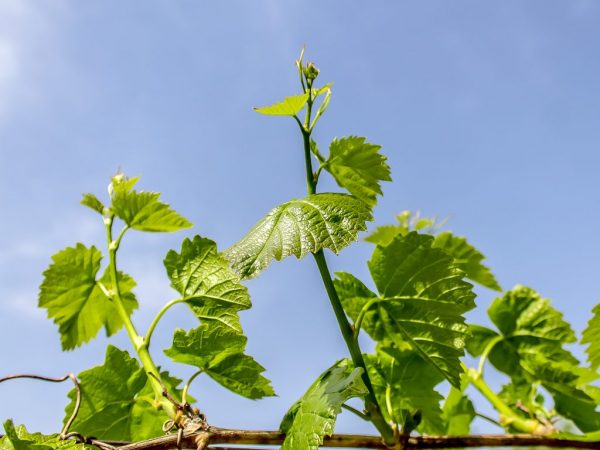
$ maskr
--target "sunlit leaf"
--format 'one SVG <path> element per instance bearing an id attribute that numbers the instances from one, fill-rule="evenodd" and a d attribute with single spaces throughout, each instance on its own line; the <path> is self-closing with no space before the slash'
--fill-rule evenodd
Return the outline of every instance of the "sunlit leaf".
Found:
<path id="1" fill-rule="evenodd" d="M 98 281 L 96 279 L 100 266 L 102 255 L 94 246 L 88 248 L 79 243 L 74 247 L 69 247 L 55 254 L 52 258 L 53 262 L 44 273 L 44 279 L 40 287 L 39 306 L 48 310 L 48 317 L 58 324 L 63 350 L 70 350 L 94 338 L 104 325 L 108 337 L 116 332 L 124 325 L 113 303 L 100 287 L 98 283 L 102 283 L 107 290 L 113 290 L 113 285 L 108 270 Z M 127 275 L 119 273 L 119 284 L 125 309 L 130 314 L 139 306 L 131 290 L 136 286 L 134 280 Z"/>
<path id="2" fill-rule="evenodd" d="M 94 210 L 100 214 L 103 214 L 104 208 L 104 206 L 102 202 L 94 195 L 90 193 L 86 193 L 85 195 L 84 193 L 82 200 L 81 199 L 81 204 L 90 208 Z"/>
<path id="3" fill-rule="evenodd" d="M 465 274 L 453 264 L 453 259 L 441 250 L 433 247 L 433 237 L 412 232 L 404 236 L 398 236 L 387 246 L 377 246 L 369 263 L 370 270 L 379 292 L 378 296 L 371 292 L 359 281 L 350 275 L 337 276 L 336 288 L 346 311 L 353 320 L 357 320 L 361 310 L 366 310 L 361 326 L 377 341 L 393 341 L 399 349 L 408 344 L 455 386 L 459 386 L 459 377 L 462 372 L 459 359 L 464 353 L 463 349 L 467 335 L 463 314 L 474 307 L 474 296 L 471 285 L 463 280 Z"/>
<path id="4" fill-rule="evenodd" d="M 594 315 L 590 320 L 587 327 L 583 333 L 582 344 L 588 344 L 586 351 L 588 355 L 588 359 L 593 369 L 597 369 L 600 365 L 600 303 L 594 307 L 592 312 Z"/>
<path id="5" fill-rule="evenodd" d="M 467 278 L 490 289 L 498 291 L 502 291 L 502 289 L 491 272 L 489 268 L 482 264 L 482 260 L 486 258 L 481 252 L 474 247 L 463 237 L 456 236 L 449 232 L 443 232 L 435 237 L 434 246 L 440 248 L 453 257 L 457 266 L 465 272 Z"/>
<path id="6" fill-rule="evenodd" d="M 307 391 L 290 409 L 284 418 L 280 426 L 281 431 L 287 435 L 281 450 L 316 450 L 323 442 L 323 437 L 333 435 L 336 418 L 341 411 L 342 404 L 351 398 L 364 396 L 367 392 L 361 379 L 362 369 L 354 368 L 347 360 L 342 360 L 322 374 Z"/>
<path id="7" fill-rule="evenodd" d="M 159 193 L 130 190 L 120 188 L 115 190 L 112 199 L 112 211 L 131 228 L 142 231 L 153 232 L 173 232 L 192 227 L 192 225 L 189 221 L 170 208 L 168 204 L 159 201 L 160 195 Z"/>
<path id="8" fill-rule="evenodd" d="M 362 201 L 352 196 L 344 194 L 325 193 L 311 195 L 302 199 L 293 200 L 277 207 L 260 220 L 244 238 L 224 252 L 225 257 L 230 260 L 233 268 L 243 278 L 251 278 L 259 274 L 274 259 L 278 261 L 292 255 L 301 258 L 308 254 L 327 248 L 337 253 L 357 239 L 358 233 L 366 229 L 366 222 L 372 219 L 370 208 Z"/>
<path id="9" fill-rule="evenodd" d="M 303 109 L 307 102 L 309 95 L 307 93 L 298 95 L 287 97 L 281 102 L 268 106 L 253 109 L 257 112 L 265 115 L 284 116 L 294 116 Z"/>
<path id="10" fill-rule="evenodd" d="M 200 325 L 201 326 L 186 333 L 182 330 L 176 330 L 171 348 L 165 350 L 165 354 L 177 362 L 193 365 L 207 374 L 216 381 L 228 389 L 240 395 L 253 399 L 275 395 L 269 381 L 260 374 L 266 370 L 251 357 L 244 354 L 247 338 L 228 327 L 213 323 Z"/>
<path id="11" fill-rule="evenodd" d="M 0 450 L 77 450 L 92 449 L 92 447 L 87 445 L 77 443 L 75 440 L 61 440 L 58 434 L 46 435 L 39 433 L 29 433 L 23 425 L 15 426 L 11 420 L 4 421 L 5 436 L 0 437 Z"/>
<path id="12" fill-rule="evenodd" d="M 432 430 L 436 431 L 442 428 L 442 411 L 440 407 L 440 401 L 444 398 L 433 388 L 445 378 L 440 373 L 431 369 L 431 365 L 422 358 L 419 353 L 413 350 L 400 350 L 396 348 L 378 346 L 376 354 L 372 355 L 365 355 L 371 380 L 380 405 L 390 404 L 392 411 L 383 410 L 386 420 L 405 426 L 417 413 L 422 419 L 420 428 L 428 431 Z M 385 400 L 387 395 L 391 401 Z"/>
<path id="13" fill-rule="evenodd" d="M 340 186 L 346 189 L 356 197 L 373 206 L 377 203 L 377 196 L 382 194 L 380 181 L 391 181 L 390 169 L 386 162 L 386 157 L 379 153 L 380 146 L 366 142 L 366 138 L 351 136 L 338 139 L 334 139 L 330 145 L 330 151 L 329 156 L 323 167 L 330 172 Z"/>
<path id="14" fill-rule="evenodd" d="M 106 352 L 106 358 L 104 364 L 85 371 L 79 374 L 82 397 L 81 407 L 72 428 L 82 434 L 106 440 L 118 440 L 133 441 L 157 436 L 162 433 L 160 425 L 169 417 L 164 410 L 159 410 L 160 406 L 149 386 L 149 378 L 136 359 L 130 357 L 128 353 L 109 345 Z M 175 395 L 180 394 L 174 385 L 181 381 L 163 372 L 161 376 L 171 393 Z M 68 394 L 71 401 L 66 408 L 65 420 L 70 417 L 74 407 L 77 392 L 73 390 Z"/>
<path id="15" fill-rule="evenodd" d="M 186 238 L 183 242 L 179 253 L 173 250 L 169 251 L 164 262 L 172 287 L 177 290 L 200 319 L 206 321 L 215 321 L 227 325 L 241 334 L 242 330 L 237 312 L 250 308 L 251 303 L 247 288 L 240 283 L 240 278 L 229 266 L 229 262 L 218 252 L 215 242 L 209 239 L 196 236 L 191 240 Z"/>

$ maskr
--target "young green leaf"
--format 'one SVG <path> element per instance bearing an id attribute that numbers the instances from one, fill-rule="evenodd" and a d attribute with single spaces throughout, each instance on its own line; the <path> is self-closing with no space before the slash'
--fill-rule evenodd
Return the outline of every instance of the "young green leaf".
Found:
<path id="1" fill-rule="evenodd" d="M 474 296 L 471 285 L 463 280 L 464 274 L 453 262 L 452 258 L 441 250 L 433 247 L 433 237 L 412 232 L 404 236 L 398 236 L 387 247 L 377 246 L 368 265 L 379 294 L 379 300 L 374 301 L 367 297 L 349 302 L 344 294 L 341 299 L 348 313 L 355 321 L 358 317 L 358 307 L 365 311 L 362 327 L 377 341 L 390 340 L 401 348 L 407 343 L 455 386 L 459 386 L 459 377 L 462 372 L 459 359 L 464 353 L 463 349 L 467 334 L 467 329 L 462 314 L 474 307 Z"/>
<path id="2" fill-rule="evenodd" d="M 80 444 L 73 440 L 61 440 L 58 434 L 46 435 L 39 433 L 29 433 L 23 425 L 15 427 L 11 420 L 6 420 L 4 424 L 5 435 L 0 438 L 0 450 L 79 450 L 90 449 L 93 447 Z"/>
<path id="3" fill-rule="evenodd" d="M 384 347 L 378 346 L 376 354 L 372 355 L 365 355 L 369 373 L 379 405 L 390 405 L 391 410 L 383 410 L 385 419 L 401 425 L 403 429 L 417 413 L 422 419 L 419 429 L 429 432 L 435 432 L 443 428 L 442 413 L 439 402 L 444 398 L 433 388 L 445 379 L 439 372 L 432 370 L 430 365 L 416 352 L 412 350 L 401 350 L 388 346 Z"/>
<path id="4" fill-rule="evenodd" d="M 408 231 L 399 225 L 384 225 L 378 227 L 370 234 L 364 238 L 365 241 L 376 245 L 380 245 L 385 246 L 392 242 L 396 236 L 401 235 L 405 235 Z"/>
<path id="5" fill-rule="evenodd" d="M 280 426 L 281 431 L 287 435 L 281 450 L 316 450 L 323 442 L 323 438 L 333 433 L 336 419 L 341 410 L 342 404 L 351 398 L 364 396 L 368 393 L 361 379 L 362 368 L 353 368 L 352 363 L 347 360 L 341 360 L 322 374 L 318 378 L 302 397 L 293 405 L 285 416 Z"/>
<path id="6" fill-rule="evenodd" d="M 90 193 L 86 193 L 85 195 L 84 193 L 82 200 L 81 199 L 81 204 L 90 208 L 96 211 L 100 214 L 103 214 L 104 208 L 104 206 L 102 202 L 94 195 Z"/>
<path id="7" fill-rule="evenodd" d="M 554 398 L 556 412 L 571 420 L 584 432 L 592 431 L 600 428 L 600 413 L 596 412 L 596 402 L 587 392 L 586 384 L 591 377 L 586 370 L 578 367 L 578 362 L 569 351 L 563 348 L 564 344 L 575 342 L 576 338 L 568 323 L 564 321 L 561 313 L 551 307 L 549 300 L 543 298 L 531 288 L 518 286 L 493 302 L 488 311 L 490 317 L 501 333 L 479 327 L 473 329 L 478 336 L 479 344 L 468 349 L 477 355 L 485 345 L 489 354 L 489 360 L 494 367 L 510 376 L 514 384 L 521 383 L 525 380 L 529 383 L 540 383 Z"/>
<path id="8" fill-rule="evenodd" d="M 193 365 L 201 370 L 223 386 L 238 394 L 251 399 L 256 399 L 275 395 L 269 381 L 260 374 L 266 370 L 251 357 L 244 354 L 247 338 L 228 327 L 214 323 L 204 323 L 199 327 L 188 332 L 178 329 L 175 333 L 172 347 L 165 350 L 165 354 L 177 362 Z"/>
<path id="9" fill-rule="evenodd" d="M 246 287 L 241 284 L 239 276 L 229 267 L 229 263 L 222 255 L 218 253 L 216 243 L 209 239 L 196 236 L 191 240 L 186 238 L 182 243 L 180 254 L 171 249 L 165 257 L 164 264 L 173 288 L 178 291 L 186 302 L 201 320 L 212 321 L 225 324 L 237 332 L 241 334 L 242 330 L 238 315 L 239 311 L 245 310 L 251 307 L 251 301 Z"/>
<path id="10" fill-rule="evenodd" d="M 71 428 L 82 434 L 108 440 L 118 440 L 133 441 L 157 436 L 162 433 L 159 423 L 164 422 L 168 417 L 165 411 L 158 411 L 159 406 L 148 384 L 149 380 L 145 372 L 136 359 L 130 357 L 127 352 L 108 345 L 104 364 L 82 372 L 79 377 L 82 395 L 81 408 Z M 72 390 L 68 395 L 72 402 L 67 405 L 65 421 L 71 416 L 75 403 L 76 391 Z M 180 381 L 163 373 L 165 382 L 172 384 Z M 172 394 L 178 393 L 171 384 Z M 162 421 L 157 416 L 162 417 Z"/>
<path id="11" fill-rule="evenodd" d="M 445 428 L 441 430 L 441 434 L 450 435 L 469 435 L 472 421 L 475 417 L 475 410 L 472 402 L 464 393 L 464 389 L 457 389 L 452 386 L 443 406 L 443 417 L 445 424 Z"/>
<path id="12" fill-rule="evenodd" d="M 345 194 L 325 193 L 310 195 L 304 198 L 290 201 L 275 208 L 256 224 L 245 237 L 224 252 L 225 257 L 230 261 L 233 268 L 243 278 L 251 278 L 257 275 L 274 259 L 279 261 L 291 255 L 302 258 L 309 253 L 314 253 L 324 248 L 328 248 L 337 254 L 357 238 L 358 233 L 366 229 L 366 222 L 372 220 L 370 208 L 362 201 L 353 196 Z"/>
<path id="13" fill-rule="evenodd" d="M 44 273 L 44 279 L 40 287 L 39 306 L 48 310 L 48 317 L 53 319 L 59 326 L 63 351 L 73 349 L 95 337 L 103 325 L 108 336 L 117 332 L 124 325 L 113 304 L 100 287 L 99 282 L 110 291 L 113 287 L 108 271 L 97 282 L 96 278 L 100 267 L 102 255 L 94 246 L 88 248 L 79 243 L 74 247 L 69 247 L 55 254 L 52 258 L 53 262 Z M 119 273 L 119 284 L 125 308 L 129 314 L 139 306 L 131 290 L 136 286 L 134 280 L 127 275 Z"/>
<path id="14" fill-rule="evenodd" d="M 281 102 L 268 106 L 253 109 L 257 112 L 265 115 L 284 116 L 294 116 L 304 108 L 308 100 L 309 94 L 307 93 L 298 95 L 287 97 Z"/>
<path id="15" fill-rule="evenodd" d="M 482 260 L 486 257 L 474 247 L 463 237 L 456 236 L 451 233 L 446 231 L 436 236 L 434 246 L 440 248 L 453 257 L 457 266 L 465 272 L 467 278 L 487 288 L 498 291 L 502 291 L 502 289 L 491 272 L 489 268 L 482 264 Z"/>
<path id="16" fill-rule="evenodd" d="M 173 232 L 192 227 L 192 225 L 189 221 L 170 208 L 168 204 L 163 203 L 159 201 L 160 194 L 159 193 L 130 190 L 120 187 L 114 189 L 114 193 L 112 199 L 112 209 L 116 215 L 126 223 L 131 228 L 142 231 L 153 232 Z"/>
<path id="17" fill-rule="evenodd" d="M 346 189 L 355 196 L 371 206 L 377 204 L 377 196 L 382 194 L 380 181 L 391 181 L 390 169 L 386 162 L 386 157 L 379 153 L 380 146 L 366 142 L 366 138 L 351 136 L 338 139 L 334 139 L 330 145 L 330 152 L 327 161 L 322 165 L 335 179 L 339 186 Z"/>
<path id="18" fill-rule="evenodd" d="M 592 312 L 594 315 L 590 320 L 587 327 L 583 333 L 583 338 L 581 342 L 584 344 L 588 344 L 586 351 L 588 355 L 588 359 L 593 369 L 597 369 L 600 365 L 600 303 L 594 307 Z"/>

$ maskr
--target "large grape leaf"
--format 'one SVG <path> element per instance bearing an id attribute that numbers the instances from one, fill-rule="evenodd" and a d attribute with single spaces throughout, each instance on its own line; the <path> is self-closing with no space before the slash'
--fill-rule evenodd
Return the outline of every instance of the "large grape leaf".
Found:
<path id="1" fill-rule="evenodd" d="M 522 286 L 517 286 L 502 297 L 496 299 L 489 307 L 488 314 L 500 333 L 479 326 L 471 328 L 477 344 L 468 346 L 469 352 L 476 356 L 482 353 L 488 346 L 490 364 L 510 377 L 514 385 L 523 384 L 523 379 L 530 384 L 539 383 L 553 396 L 556 411 L 574 422 L 581 431 L 586 432 L 600 429 L 600 413 L 596 411 L 596 402 L 588 393 L 587 383 L 591 379 L 586 369 L 578 367 L 578 360 L 562 346 L 576 341 L 575 336 L 568 323 L 564 321 L 562 314 L 551 306 L 549 300 L 542 298 L 535 290 Z"/>
<path id="2" fill-rule="evenodd" d="M 383 410 L 385 419 L 401 425 L 403 429 L 416 416 L 421 417 L 421 424 L 419 428 L 426 432 L 435 432 L 443 428 L 442 413 L 439 402 L 444 398 L 433 388 L 445 378 L 438 372 L 432 369 L 430 365 L 415 350 L 402 350 L 388 346 L 384 347 L 378 346 L 376 354 L 370 355 L 365 355 L 368 370 L 379 404 L 383 405 L 390 404 L 392 411 Z M 390 402 L 386 402 L 386 398 L 391 398 Z"/>
<path id="3" fill-rule="evenodd" d="M 274 392 L 269 381 L 260 374 L 266 370 L 251 357 L 244 354 L 247 338 L 228 327 L 214 323 L 206 323 L 187 333 L 180 329 L 175 332 L 172 348 L 165 350 L 165 354 L 177 362 L 188 364 L 195 366 L 226 388 L 238 394 L 251 399 L 257 399 L 267 396 L 273 396 Z"/>
<path id="4" fill-rule="evenodd" d="M 588 355 L 588 359 L 593 369 L 597 369 L 600 365 L 600 303 L 594 307 L 592 312 L 594 315 L 590 320 L 587 327 L 583 333 L 583 338 L 581 342 L 584 344 L 588 344 L 586 351 Z"/>
<path id="5" fill-rule="evenodd" d="M 285 416 L 280 426 L 281 431 L 285 433 L 286 437 L 281 450 L 316 450 L 323 442 L 324 437 L 333 434 L 336 419 L 341 410 L 342 404 L 351 398 L 364 396 L 368 393 L 361 379 L 362 369 L 353 367 L 352 363 L 346 360 L 341 360 L 321 375 L 306 392 L 290 409 Z"/>
<path id="6" fill-rule="evenodd" d="M 337 253 L 357 239 L 358 232 L 366 230 L 366 222 L 372 220 L 371 210 L 367 204 L 351 195 L 331 193 L 309 195 L 302 199 L 293 200 L 276 207 L 255 225 L 245 237 L 224 252 L 225 257 L 230 260 L 233 268 L 243 278 L 251 278 L 257 275 L 274 259 L 278 261 L 291 255 L 301 258 L 308 254 L 327 248 Z"/>
<path id="7" fill-rule="evenodd" d="M 4 423 L 5 436 L 0 437 L 0 450 L 78 450 L 91 449 L 94 447 L 78 443 L 74 440 L 61 440 L 58 434 L 46 435 L 39 433 L 29 433 L 23 425 L 15 426 L 11 420 L 7 420 Z"/>
<path id="8" fill-rule="evenodd" d="M 157 436 L 161 434 L 161 424 L 169 418 L 165 411 L 161 409 L 150 387 L 148 377 L 136 359 L 130 357 L 128 353 L 108 345 L 104 364 L 85 371 L 79 374 L 82 396 L 80 409 L 71 429 L 87 436 L 93 436 L 106 440 L 116 440 L 135 441 Z M 177 386 L 181 381 L 170 376 L 165 372 L 161 372 L 161 378 L 172 395 L 180 395 Z M 71 416 L 75 403 L 77 392 L 73 390 L 68 394 L 71 401 L 67 406 L 65 420 Z"/>
<path id="9" fill-rule="evenodd" d="M 173 250 L 169 251 L 165 258 L 164 263 L 172 287 L 180 293 L 182 297 L 200 319 L 204 321 L 213 321 L 224 324 L 241 334 L 242 329 L 237 312 L 251 308 L 251 301 L 246 287 L 241 284 L 239 276 L 229 267 L 229 263 L 222 255 L 218 253 L 216 243 L 209 239 L 196 236 L 191 240 L 186 238 L 183 242 L 179 253 Z"/>
<path id="10" fill-rule="evenodd" d="M 170 208 L 168 204 L 159 201 L 160 193 L 130 190 L 122 186 L 116 185 L 112 199 L 112 211 L 130 227 L 141 231 L 154 232 L 172 232 L 191 227 L 192 225 L 189 221 Z"/>
<path id="11" fill-rule="evenodd" d="M 373 207 L 377 202 L 377 196 L 382 194 L 380 181 L 391 181 L 390 169 L 386 162 L 386 157 L 379 153 L 380 146 L 366 142 L 366 138 L 351 136 L 338 139 L 334 139 L 330 145 L 330 150 L 328 158 L 322 166 L 334 177 L 338 185 L 346 189 L 353 195 Z"/>
<path id="12" fill-rule="evenodd" d="M 257 112 L 265 115 L 284 116 L 294 116 L 303 109 L 307 102 L 309 97 L 309 93 L 287 97 L 281 102 L 265 107 L 253 108 Z"/>
<path id="13" fill-rule="evenodd" d="M 116 332 L 124 325 L 113 303 L 98 285 L 100 281 L 109 291 L 114 287 L 108 271 L 97 281 L 102 255 L 94 246 L 88 248 L 79 242 L 75 247 L 69 247 L 55 254 L 52 258 L 53 262 L 44 273 L 44 278 L 40 288 L 38 307 L 47 308 L 48 318 L 53 318 L 55 323 L 59 325 L 63 350 L 70 350 L 94 338 L 104 325 L 108 337 Z M 134 280 L 127 275 L 119 273 L 119 286 L 126 311 L 130 314 L 139 306 L 131 290 L 136 286 Z"/>
<path id="14" fill-rule="evenodd" d="M 379 296 L 368 290 L 359 280 L 348 274 L 338 274 L 335 284 L 346 312 L 356 322 L 362 310 L 366 311 L 361 327 L 378 342 L 390 341 L 400 348 L 409 345 L 454 385 L 459 386 L 459 377 L 462 372 L 459 359 L 464 353 L 463 349 L 468 331 L 463 314 L 474 307 L 474 296 L 471 285 L 463 280 L 464 274 L 453 262 L 452 258 L 441 250 L 433 247 L 433 237 L 412 232 L 404 236 L 399 235 L 387 246 L 377 246 L 369 263 L 371 274 L 379 292 Z"/>

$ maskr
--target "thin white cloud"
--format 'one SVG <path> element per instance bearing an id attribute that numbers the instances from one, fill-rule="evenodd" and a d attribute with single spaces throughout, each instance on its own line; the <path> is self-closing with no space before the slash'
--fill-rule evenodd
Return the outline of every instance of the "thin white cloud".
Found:
<path id="1" fill-rule="evenodd" d="M 35 79 L 45 72 L 39 69 L 56 55 L 55 48 L 57 25 L 63 10 L 61 1 L 56 2 L 25 0 L 1 0 L 0 5 L 0 122 L 5 119 L 18 107 L 30 107 L 43 93 Z"/>

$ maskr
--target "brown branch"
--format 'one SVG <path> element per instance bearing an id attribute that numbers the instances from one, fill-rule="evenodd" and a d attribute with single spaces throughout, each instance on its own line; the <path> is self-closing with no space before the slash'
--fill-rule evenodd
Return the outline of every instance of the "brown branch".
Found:
<path id="1" fill-rule="evenodd" d="M 0 378 L 0 383 L 11 380 L 20 379 L 31 379 L 57 383 L 61 383 L 71 378 L 76 390 L 76 396 L 75 405 L 72 413 L 63 428 L 59 436 L 63 440 L 75 437 L 82 438 L 82 436 L 75 432 L 69 432 L 69 429 L 77 417 L 81 403 L 81 388 L 78 380 L 75 374 L 69 373 L 62 377 L 50 377 L 34 374 L 16 374 Z"/>
<path id="2" fill-rule="evenodd" d="M 442 449 L 468 447 L 507 447 L 540 446 L 562 448 L 600 449 L 600 442 L 586 442 L 578 440 L 529 435 L 473 435 L 469 436 L 417 436 L 409 437 L 405 449 Z M 231 444 L 262 445 L 281 445 L 286 437 L 283 433 L 276 431 L 261 431 L 235 430 L 212 427 L 209 431 L 204 431 L 184 434 L 181 444 L 183 448 L 188 448 L 192 449 L 203 448 L 208 444 L 207 450 L 232 450 L 227 445 Z M 383 442 L 379 436 L 346 434 L 336 434 L 325 438 L 322 447 L 377 449 L 390 449 Z M 177 435 L 168 435 L 146 441 L 120 446 L 118 450 L 165 450 L 175 447 Z M 226 444 L 222 446 L 213 444 Z"/>

